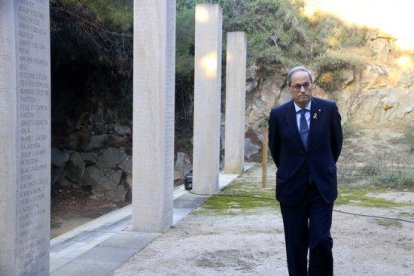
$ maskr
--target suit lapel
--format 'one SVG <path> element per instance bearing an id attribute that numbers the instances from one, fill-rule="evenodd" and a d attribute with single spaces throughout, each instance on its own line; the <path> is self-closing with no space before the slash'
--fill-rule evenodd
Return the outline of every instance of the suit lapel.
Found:
<path id="1" fill-rule="evenodd" d="M 310 128 L 308 140 L 308 149 L 310 149 L 315 141 L 314 140 L 316 131 L 319 125 L 320 120 L 321 110 L 316 99 L 312 98 L 310 124 Z"/>
<path id="2" fill-rule="evenodd" d="M 293 100 L 292 100 L 289 105 L 288 111 L 285 115 L 285 118 L 287 122 L 289 128 L 291 129 L 292 133 L 295 133 L 293 140 L 294 141 L 305 151 L 306 151 L 301 139 L 297 124 L 296 115 L 296 111 L 295 109 Z"/>

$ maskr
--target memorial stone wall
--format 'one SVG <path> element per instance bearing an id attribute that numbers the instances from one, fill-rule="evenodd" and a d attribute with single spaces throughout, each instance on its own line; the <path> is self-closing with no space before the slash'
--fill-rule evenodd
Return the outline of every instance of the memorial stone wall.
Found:
<path id="1" fill-rule="evenodd" d="M 0 182 L 0 275 L 49 275 L 50 214 L 50 72 L 50 39 L 49 0 L 5 0 L 0 2 Z"/>

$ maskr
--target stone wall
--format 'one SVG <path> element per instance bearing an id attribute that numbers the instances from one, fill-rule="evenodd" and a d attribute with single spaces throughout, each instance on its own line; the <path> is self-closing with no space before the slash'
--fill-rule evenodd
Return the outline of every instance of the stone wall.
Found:
<path id="1" fill-rule="evenodd" d="M 94 195 L 99 198 L 103 198 L 114 201 L 124 201 L 127 197 L 128 191 L 130 191 L 132 175 L 131 141 L 132 138 L 130 126 L 120 125 L 114 125 L 109 127 L 107 132 L 95 135 L 90 132 L 83 130 L 76 131 L 70 134 L 65 142 L 59 147 L 52 148 L 52 188 L 58 188 L 64 180 L 91 190 Z"/>

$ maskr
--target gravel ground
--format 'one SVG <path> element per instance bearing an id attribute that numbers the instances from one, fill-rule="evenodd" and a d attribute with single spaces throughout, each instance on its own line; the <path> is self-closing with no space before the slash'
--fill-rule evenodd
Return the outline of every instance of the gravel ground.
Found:
<path id="1" fill-rule="evenodd" d="M 168 232 L 160 237 L 114 272 L 113 275 L 288 275 L 287 272 L 282 220 L 280 212 L 277 208 L 268 207 L 254 208 L 254 214 L 226 215 L 214 215 L 197 212 L 187 217 Z M 414 275 L 414 223 L 378 218 L 363 217 L 335 212 L 332 232 L 334 243 L 335 275 Z M 380 216 L 399 217 L 405 214 L 405 219 L 413 221 L 414 206 L 410 204 L 399 208 L 371 208 L 343 205 L 335 208 L 342 211 Z"/>
<path id="2" fill-rule="evenodd" d="M 239 216 L 207 216 L 191 215 L 182 221 L 173 229 L 159 238 L 138 254 L 132 258 L 119 269 L 115 271 L 113 275 L 267 275 L 287 275 L 282 219 L 280 213 L 272 208 L 260 208 L 257 215 Z M 335 275 L 414 275 L 414 224 L 402 222 L 346 215 L 341 213 L 334 213 L 334 220 L 332 232 L 334 240 Z M 374 212 L 377 216 L 381 210 L 353 207 L 340 209 L 345 211 L 369 213 Z M 388 215 L 389 211 L 383 214 Z"/>
<path id="3" fill-rule="evenodd" d="M 260 207 L 246 212 L 240 209 L 238 204 L 228 206 L 228 212 L 215 212 L 207 209 L 206 205 L 187 217 L 140 252 L 113 273 L 114 275 L 288 275 L 287 270 L 282 219 L 278 207 Z M 382 192 L 373 187 L 366 186 L 369 179 L 365 176 L 359 180 L 342 177 L 341 188 L 364 187 L 368 189 L 368 197 L 387 200 L 397 203 L 386 207 L 360 207 L 367 197 L 353 199 L 341 205 L 335 206 L 336 210 L 361 214 L 405 219 L 412 222 L 351 215 L 334 211 L 332 232 L 334 243 L 335 275 L 374 275 L 379 276 L 414 275 L 414 190 Z M 378 165 L 383 173 L 400 168 L 402 164 L 406 171 L 413 172 L 414 155 L 407 150 L 408 146 L 402 143 L 402 133 L 384 129 L 378 131 L 360 131 L 347 140 L 339 164 L 340 176 L 351 176 L 366 166 Z M 241 184 L 241 190 L 247 191 L 260 190 L 261 167 L 258 166 L 239 177 L 251 186 Z M 267 169 L 269 185 L 273 186 L 276 168 L 271 164 Z"/>

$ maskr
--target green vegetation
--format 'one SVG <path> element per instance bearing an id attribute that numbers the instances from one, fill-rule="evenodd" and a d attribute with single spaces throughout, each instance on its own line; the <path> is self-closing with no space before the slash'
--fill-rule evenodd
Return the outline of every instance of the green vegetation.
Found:
<path id="1" fill-rule="evenodd" d="M 132 103 L 132 1 L 104 0 L 82 1 L 66 0 L 50 0 L 51 29 L 52 113 L 54 134 L 65 136 L 69 130 L 67 123 L 68 118 L 75 121 L 85 116 L 84 111 L 92 114 L 101 110 L 115 110 L 118 122 L 125 123 L 131 120 Z M 104 120 L 111 121 L 111 117 Z"/>
<path id="2" fill-rule="evenodd" d="M 248 65 L 257 65 L 257 79 L 260 80 L 276 73 L 280 75 L 292 66 L 303 64 L 312 68 L 318 75 L 316 82 L 328 92 L 340 88 L 352 72 L 363 66 L 364 62 L 373 55 L 367 46 L 368 30 L 346 25 L 335 17 L 320 14 L 311 19 L 303 16 L 304 1 L 297 0 L 177 0 L 176 39 L 176 74 L 175 105 L 176 141 L 182 141 L 184 145 L 192 137 L 193 111 L 194 51 L 194 16 L 196 3 L 219 3 L 223 10 L 223 52 L 225 56 L 226 33 L 232 31 L 246 31 L 248 40 Z M 52 100 L 53 129 L 55 133 L 59 130 L 62 137 L 66 137 L 69 131 L 74 131 L 67 125 L 73 125 L 88 114 L 112 113 L 103 116 L 105 121 L 115 120 L 124 124 L 130 124 L 132 119 L 132 64 L 133 0 L 50 0 L 51 6 L 52 84 L 53 91 Z M 225 69 L 223 69 L 223 80 L 225 77 Z"/>
<path id="3" fill-rule="evenodd" d="M 388 228 L 400 228 L 404 225 L 399 221 L 390 219 L 375 219 L 375 222 L 379 225 Z"/>
<path id="4" fill-rule="evenodd" d="M 255 64 L 261 66 L 264 74 L 268 73 L 277 68 L 288 68 L 298 64 L 305 64 L 313 66 L 319 71 L 335 70 L 358 67 L 363 64 L 363 60 L 367 55 L 365 46 L 367 39 L 367 30 L 354 27 L 347 27 L 340 20 L 324 15 L 319 15 L 311 20 L 303 16 L 302 12 L 304 5 L 303 1 L 275 0 L 177 0 L 177 29 L 178 33 L 181 27 L 185 27 L 185 39 L 181 41 L 182 35 L 177 33 L 177 45 L 181 45 L 177 54 L 186 56 L 190 51 L 183 51 L 183 47 L 189 49 L 193 48 L 192 39 L 194 35 L 192 31 L 194 27 L 194 7 L 196 3 L 218 3 L 223 9 L 223 34 L 232 31 L 243 31 L 247 33 L 248 43 L 248 63 L 251 65 Z M 182 67 L 179 60 L 180 64 L 177 69 Z"/>
<path id="5" fill-rule="evenodd" d="M 405 139 L 410 148 L 410 151 L 414 151 L 414 126 L 412 126 L 408 128 L 407 129 L 405 133 Z"/>
<path id="6" fill-rule="evenodd" d="M 278 203 L 274 198 L 270 199 L 266 195 L 266 199 L 260 198 L 253 198 L 257 195 L 248 195 L 248 194 L 229 196 L 223 196 L 219 195 L 213 196 L 206 201 L 202 208 L 195 213 L 204 213 L 214 212 L 214 215 L 230 215 L 249 214 L 253 214 L 255 213 L 254 209 L 264 207 L 278 208 Z"/>
<path id="7" fill-rule="evenodd" d="M 177 23 L 186 19 L 188 9 L 194 12 L 195 3 L 219 3 L 223 10 L 223 34 L 232 31 L 246 31 L 248 39 L 248 63 L 264 65 L 269 69 L 273 66 L 282 64 L 286 66 L 292 66 L 295 60 L 301 59 L 301 63 L 306 61 L 314 54 L 310 47 L 303 47 L 304 45 L 313 43 L 310 36 L 306 32 L 305 24 L 305 19 L 299 15 L 302 4 L 298 2 L 293 3 L 285 0 L 244 0 L 240 1 L 228 0 L 177 0 L 177 8 L 178 6 Z M 186 34 L 193 36 L 193 33 Z"/>
<path id="8" fill-rule="evenodd" d="M 356 132 L 356 128 L 355 127 L 352 123 L 346 122 L 343 126 L 343 138 L 346 139 L 352 138 Z"/>
<path id="9" fill-rule="evenodd" d="M 254 214 L 261 211 L 259 208 L 270 208 L 279 209 L 279 204 L 274 198 L 274 192 L 273 188 L 269 189 L 262 189 L 259 184 L 259 178 L 253 179 L 247 178 L 243 175 L 229 186 L 224 189 L 218 194 L 211 197 L 204 203 L 202 207 L 195 212 L 195 214 L 234 215 L 245 214 L 243 215 Z M 374 194 L 382 193 L 388 191 L 384 188 L 359 188 L 341 187 L 335 205 L 352 205 L 364 207 L 378 207 L 393 208 L 406 206 L 406 203 L 396 203 L 392 201 L 380 198 L 373 197 Z"/>
<path id="10" fill-rule="evenodd" d="M 390 189 L 397 189 L 414 188 L 414 176 L 407 173 L 399 172 L 388 172 L 376 176 L 371 179 L 371 184 L 376 186 L 378 187 L 382 187 Z"/>
<path id="11" fill-rule="evenodd" d="M 258 211 L 254 208 L 262 208 L 264 207 L 277 209 L 279 205 L 275 198 L 274 187 L 263 189 L 261 186 L 260 177 L 256 176 L 252 177 L 248 174 L 258 170 L 256 169 L 251 169 L 222 190 L 220 193 L 211 197 L 203 204 L 202 208 L 198 209 L 194 214 L 207 214 L 214 213 L 214 215 L 228 215 L 249 214 L 253 214 Z"/>
<path id="12" fill-rule="evenodd" d="M 319 45 L 323 50 L 320 55 L 316 56 L 312 63 L 313 66 L 319 74 L 316 80 L 317 84 L 328 92 L 341 89 L 343 84 L 349 77 L 348 72 L 358 71 L 364 67 L 368 57 L 372 54 L 367 46 L 366 47 L 368 30 L 351 26 L 346 26 L 338 19 L 330 16 L 316 15 L 311 24 L 311 29 L 317 36 L 315 39 L 319 40 Z"/>
<path id="13" fill-rule="evenodd" d="M 211 197 L 198 209 L 193 213 L 196 215 L 225 215 L 229 216 L 242 214 L 243 215 L 257 214 L 263 210 L 262 208 L 273 208 L 276 212 L 279 208 L 279 203 L 275 200 L 274 187 L 274 178 L 268 178 L 269 188 L 261 188 L 261 166 L 256 166 L 243 174 L 217 194 Z M 344 185 L 340 185 L 338 197 L 335 202 L 335 206 L 347 205 L 365 207 L 394 208 L 408 206 L 412 206 L 412 203 L 399 203 L 389 200 L 383 198 L 375 197 L 375 195 L 385 193 L 389 191 L 389 187 L 372 185 L 361 187 L 351 187 Z M 375 177 L 381 175 L 377 172 L 376 167 L 366 166 L 361 170 L 365 171 L 366 177 Z"/>
<path id="14" fill-rule="evenodd" d="M 341 187 L 339 191 L 339 195 L 336 201 L 335 200 L 335 205 L 342 205 L 346 204 L 349 205 L 353 205 L 365 207 L 395 207 L 404 206 L 405 204 L 400 203 L 396 203 L 385 199 L 377 198 L 367 195 L 371 192 L 375 191 L 375 193 L 379 193 L 387 191 L 384 189 L 374 189 L 376 190 L 365 188 L 355 188 Z"/>
<path id="15" fill-rule="evenodd" d="M 360 169 L 360 173 L 364 176 L 374 176 L 379 174 L 380 170 L 378 167 L 378 166 L 371 164 L 367 164 Z"/>

